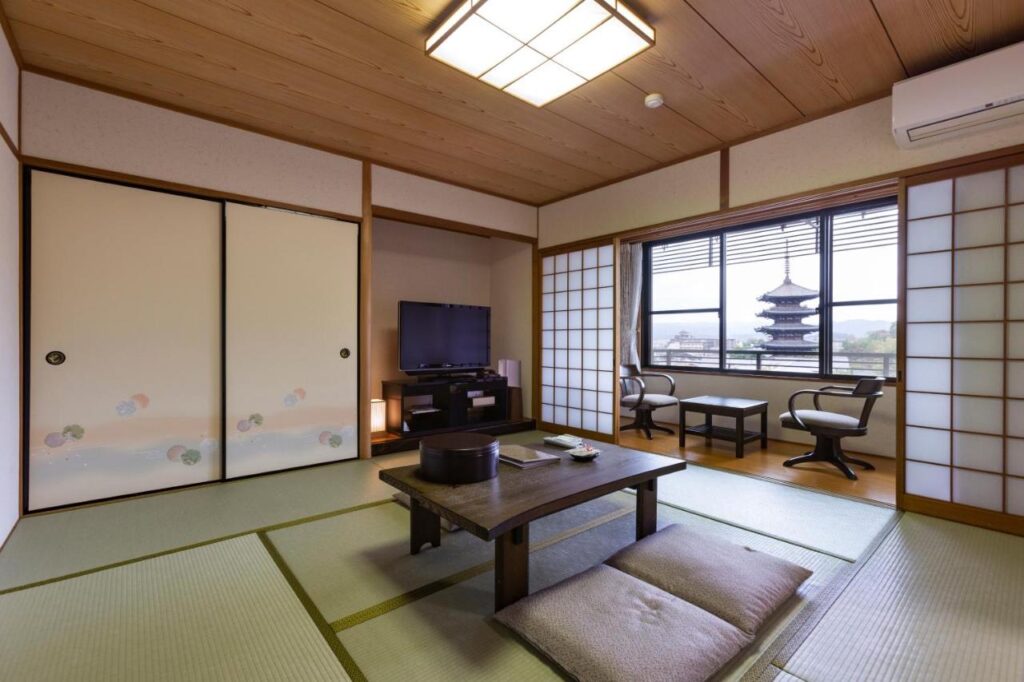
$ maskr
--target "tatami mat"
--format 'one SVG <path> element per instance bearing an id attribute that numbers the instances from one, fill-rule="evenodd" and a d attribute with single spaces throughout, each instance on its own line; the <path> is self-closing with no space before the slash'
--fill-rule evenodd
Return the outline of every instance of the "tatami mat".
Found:
<path id="1" fill-rule="evenodd" d="M 251 535 L 1 596 L 0 600 L 0 680 L 43 682 L 74 680 L 78 682 L 157 681 L 339 681 L 349 679 L 334 653 L 256 536 Z"/>
<path id="2" fill-rule="evenodd" d="M 494 559 L 494 545 L 463 531 L 442 534 L 442 547 L 425 549 L 418 555 L 409 554 L 409 511 L 395 503 L 268 533 L 269 537 L 327 621 L 333 621 L 482 563 Z M 535 545 L 553 536 L 566 533 L 600 518 L 634 513 L 635 497 L 618 493 L 558 513 L 531 524 L 530 541 Z"/>
<path id="3" fill-rule="evenodd" d="M 896 513 L 893 509 L 747 476 L 739 475 L 690 464 L 687 470 L 659 478 L 658 499 L 688 510 L 852 561 L 857 559 Z"/>
<path id="4" fill-rule="evenodd" d="M 357 664 L 370 680 L 526 680 L 559 679 L 557 674 L 492 619 L 494 574 L 490 570 L 339 632 L 339 637 Z M 810 567 L 816 573 L 755 646 L 723 676 L 726 680 L 739 676 L 756 657 L 763 643 L 769 641 L 806 602 L 807 597 L 826 583 L 847 562 L 664 506 L 659 511 L 659 525 L 676 521 L 789 559 Z M 531 554 L 531 591 L 535 591 L 595 565 L 634 539 L 635 520 L 628 514 L 568 538 Z M 402 650 L 401 657 L 391 654 Z"/>
<path id="5" fill-rule="evenodd" d="M 1012 536 L 913 514 L 905 515 L 789 660 L 775 662 L 788 672 L 808 682 L 847 680 L 955 681 L 972 680 L 1019 682 L 1024 678 L 1024 538 Z"/>
<path id="6" fill-rule="evenodd" d="M 265 527 L 389 498 L 395 490 L 378 480 L 379 469 L 394 455 L 368 461 L 352 461 L 154 495 L 22 518 L 0 555 L 0 590 L 229 536 L 253 531 Z"/>

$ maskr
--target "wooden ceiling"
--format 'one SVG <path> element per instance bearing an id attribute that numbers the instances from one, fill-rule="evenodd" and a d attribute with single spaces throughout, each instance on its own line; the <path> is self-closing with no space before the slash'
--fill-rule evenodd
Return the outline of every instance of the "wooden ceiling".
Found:
<path id="1" fill-rule="evenodd" d="M 543 109 L 537 109 L 424 56 L 423 41 L 451 0 L 0 0 L 27 69 L 70 78 L 263 132 L 537 205 L 882 96 L 894 81 L 1024 39 L 1023 0 L 633 0 L 629 4 L 657 28 L 657 46 Z M 650 91 L 664 94 L 666 107 L 648 111 L 641 100 Z"/>

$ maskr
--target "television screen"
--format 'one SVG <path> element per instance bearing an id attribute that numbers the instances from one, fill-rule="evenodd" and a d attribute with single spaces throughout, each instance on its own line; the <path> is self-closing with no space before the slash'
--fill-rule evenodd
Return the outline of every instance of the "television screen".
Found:
<path id="1" fill-rule="evenodd" d="M 400 301 L 399 306 L 399 355 L 400 369 L 408 374 L 460 371 L 487 367 L 490 363 L 490 308 L 481 306 L 427 303 Z"/>

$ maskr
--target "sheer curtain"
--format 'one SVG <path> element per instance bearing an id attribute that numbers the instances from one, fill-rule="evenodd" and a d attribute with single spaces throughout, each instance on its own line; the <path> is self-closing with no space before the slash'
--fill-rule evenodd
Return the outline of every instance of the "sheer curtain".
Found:
<path id="1" fill-rule="evenodd" d="M 640 361 L 637 331 L 641 304 L 643 247 L 638 242 L 620 245 L 620 270 L 621 274 L 620 291 L 620 359 L 622 365 L 639 368 Z"/>

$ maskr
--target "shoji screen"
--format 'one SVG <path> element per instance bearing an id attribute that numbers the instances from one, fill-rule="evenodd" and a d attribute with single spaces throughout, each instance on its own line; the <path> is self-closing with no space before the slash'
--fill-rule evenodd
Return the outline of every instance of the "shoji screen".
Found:
<path id="1" fill-rule="evenodd" d="M 614 247 L 607 245 L 548 256 L 542 258 L 541 317 L 541 419 L 546 428 L 567 427 L 572 430 L 609 435 L 615 434 L 614 403 L 616 376 L 614 354 Z"/>
<path id="2" fill-rule="evenodd" d="M 30 332 L 27 367 L 29 373 L 28 508 L 32 510 L 213 480 L 220 476 L 220 263 L 221 203 L 38 171 L 30 172 Z"/>
<path id="3" fill-rule="evenodd" d="M 227 477 L 234 477 L 357 457 L 358 225 L 275 209 L 227 204 L 227 240 L 226 317 Z"/>
<path id="4" fill-rule="evenodd" d="M 1015 166 L 908 185 L 906 201 L 905 457 L 905 492 L 915 509 L 914 498 L 952 503 L 1006 515 L 1024 516 L 1024 166 Z"/>

